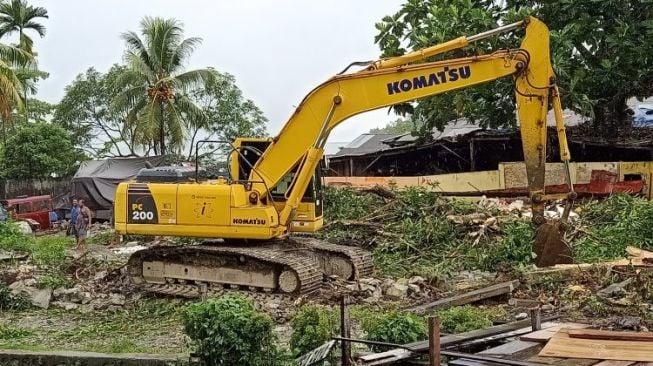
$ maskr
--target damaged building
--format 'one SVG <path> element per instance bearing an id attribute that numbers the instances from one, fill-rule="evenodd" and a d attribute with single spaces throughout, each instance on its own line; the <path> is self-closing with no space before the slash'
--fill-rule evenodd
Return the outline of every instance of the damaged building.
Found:
<path id="1" fill-rule="evenodd" d="M 519 129 L 483 129 L 462 118 L 449 123 L 442 131 L 434 130 L 432 137 L 425 141 L 409 134 L 367 133 L 360 136 L 332 155 L 328 156 L 328 176 L 382 176 L 386 177 L 399 176 L 419 176 L 478 171 L 496 170 L 501 162 L 523 161 L 523 154 Z M 653 161 L 653 145 L 650 138 L 643 138 L 615 143 L 586 139 L 578 127 L 583 122 L 580 116 L 570 111 L 565 111 L 565 122 L 568 127 L 568 140 L 573 162 L 639 161 Z M 548 137 L 547 162 L 559 162 L 558 142 L 551 116 Z"/>

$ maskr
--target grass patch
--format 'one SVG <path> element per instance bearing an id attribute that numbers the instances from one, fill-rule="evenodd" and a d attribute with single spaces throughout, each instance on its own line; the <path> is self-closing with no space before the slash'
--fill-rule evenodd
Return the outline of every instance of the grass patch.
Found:
<path id="1" fill-rule="evenodd" d="M 187 307 L 181 302 L 166 300 L 144 300 L 141 305 L 133 309 L 123 309 L 116 311 L 96 311 L 86 314 L 56 309 L 27 311 L 16 314 L 0 314 L 0 323 L 10 328 L 22 331 L 20 338 L 0 336 L 0 348 L 7 348 L 33 350 L 51 350 L 55 349 L 81 351 L 128 353 L 138 352 L 168 354 L 187 353 L 182 330 L 181 312 Z M 27 330 L 19 328 L 17 324 L 34 324 L 48 324 Z M 29 318 L 31 322 L 21 322 L 21 318 Z"/>
<path id="2" fill-rule="evenodd" d="M 0 223 L 0 249 L 8 251 L 12 251 L 27 252 L 31 254 L 33 262 L 40 266 L 61 266 L 66 260 L 66 249 L 74 246 L 74 241 L 71 237 L 55 236 L 45 236 L 37 238 L 22 233 L 14 223 Z"/>
<path id="3" fill-rule="evenodd" d="M 28 330 L 5 325 L 0 325 L 0 339 L 16 340 L 24 338 L 34 333 L 32 331 Z"/>

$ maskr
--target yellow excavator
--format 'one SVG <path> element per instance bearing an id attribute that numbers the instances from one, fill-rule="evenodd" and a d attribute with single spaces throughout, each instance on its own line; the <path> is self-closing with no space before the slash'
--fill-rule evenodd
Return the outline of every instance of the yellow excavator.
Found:
<path id="1" fill-rule="evenodd" d="M 240 138 L 230 144 L 229 176 L 213 179 L 202 178 L 198 170 L 170 167 L 143 169 L 133 181 L 120 183 L 116 192 L 114 212 L 115 230 L 120 234 L 212 238 L 200 245 L 153 247 L 134 253 L 128 261 L 128 272 L 133 282 L 150 291 L 191 297 L 218 292 L 226 288 L 273 293 L 297 294 L 309 292 L 319 287 L 325 275 L 336 275 L 345 279 L 354 279 L 372 273 L 372 259 L 370 253 L 359 248 L 328 243 L 315 239 L 290 236 L 292 232 L 315 232 L 323 226 L 319 166 L 327 139 L 334 127 L 356 114 L 480 84 L 510 75 L 513 79 L 534 223 L 539 227 L 535 248 L 539 263 L 565 262 L 572 255 L 560 237 L 560 222 L 544 219 L 544 205 L 547 200 L 568 199 L 563 218 L 567 216 L 573 196 L 569 170 L 569 154 L 556 79 L 550 61 L 549 32 L 545 24 L 535 18 L 530 18 L 469 37 L 462 37 L 400 56 L 366 63 L 355 63 L 317 87 L 307 95 L 278 135 L 270 139 Z M 550 107 L 554 109 L 561 159 L 567 167 L 568 194 L 548 195 L 544 192 L 547 137 L 547 113 Z M 472 42 L 521 28 L 525 33 L 520 48 L 498 50 L 493 53 L 449 60 L 428 62 L 433 56 L 464 47 Z M 351 66 L 361 66 L 361 71 L 346 73 Z"/>

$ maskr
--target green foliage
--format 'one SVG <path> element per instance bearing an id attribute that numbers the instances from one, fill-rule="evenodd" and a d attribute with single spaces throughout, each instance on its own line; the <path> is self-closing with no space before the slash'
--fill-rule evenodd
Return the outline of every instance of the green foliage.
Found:
<path id="1" fill-rule="evenodd" d="M 633 246 L 649 250 L 653 249 L 653 203 L 645 199 L 626 195 L 614 195 L 602 201 L 591 203 L 585 206 L 582 212 L 582 220 L 587 226 L 587 234 L 578 239 L 574 246 L 576 256 L 580 261 L 589 262 L 611 259 L 624 256 L 626 247 Z"/>
<path id="2" fill-rule="evenodd" d="M 19 47 L 29 53 L 33 53 L 32 47 L 34 41 L 27 35 L 26 31 L 35 31 L 40 37 L 44 37 L 46 31 L 44 26 L 37 21 L 37 18 L 48 18 L 48 13 L 46 9 L 42 7 L 35 7 L 30 5 L 24 0 L 13 0 L 0 3 L 0 36 L 5 36 L 13 33 L 17 33 L 19 37 Z"/>
<path id="3" fill-rule="evenodd" d="M 31 304 L 30 300 L 20 295 L 16 295 L 12 294 L 11 289 L 4 284 L 5 283 L 0 283 L 0 311 L 22 310 L 29 308 Z"/>
<path id="4" fill-rule="evenodd" d="M 355 220 L 360 218 L 369 213 L 369 209 L 381 201 L 378 198 L 370 195 L 362 194 L 351 188 L 347 187 L 343 188 L 325 187 L 324 192 L 325 209 L 324 212 L 325 219 L 330 221 L 341 220 Z"/>
<path id="5" fill-rule="evenodd" d="M 184 70 L 189 57 L 201 42 L 198 37 L 184 38 L 183 28 L 180 22 L 174 19 L 169 19 L 146 17 L 141 22 L 140 35 L 132 31 L 124 33 L 122 37 L 126 45 L 125 58 L 127 69 L 121 75 L 118 81 L 121 90 L 112 101 L 112 108 L 118 113 L 124 113 L 126 126 L 134 131 L 134 143 L 147 148 L 153 148 L 155 153 L 162 155 L 179 152 L 186 142 L 185 119 L 199 123 L 207 119 L 207 114 L 188 97 L 187 92 L 196 88 L 206 88 L 208 83 L 216 77 L 215 70 L 208 69 Z M 169 144 L 170 151 L 165 150 Z"/>
<path id="6" fill-rule="evenodd" d="M 7 223 L 0 223 L 0 249 L 10 251 L 32 252 L 34 244 L 34 238 L 23 234 L 15 224 L 9 222 Z"/>
<path id="7" fill-rule="evenodd" d="M 45 288 L 50 288 L 54 289 L 63 287 L 64 288 L 71 287 L 74 283 L 74 281 L 62 273 L 57 271 L 53 271 L 42 276 L 38 278 L 37 283 L 37 287 L 42 289 Z"/>
<path id="8" fill-rule="evenodd" d="M 27 329 L 22 329 L 0 324 L 0 339 L 7 339 L 14 340 L 24 338 L 33 333 Z"/>
<path id="9" fill-rule="evenodd" d="M 135 155 L 139 152 L 135 139 L 135 127 L 125 125 L 126 113 L 121 113 L 110 108 L 111 100 L 125 88 L 118 83 L 119 78 L 126 70 L 126 66 L 114 65 L 105 73 L 101 73 L 91 67 L 86 72 L 78 75 L 65 89 L 65 94 L 61 101 L 56 107 L 53 119 L 53 123 L 63 127 L 72 134 L 75 142 L 86 152 L 94 157 L 101 158 L 109 156 L 124 156 Z"/>
<path id="10" fill-rule="evenodd" d="M 589 296 L 584 299 L 581 305 L 581 309 L 586 316 L 593 317 L 604 317 L 610 315 L 611 311 L 610 307 L 594 296 Z"/>
<path id="11" fill-rule="evenodd" d="M 400 344 L 404 344 L 426 339 L 427 335 L 424 319 L 413 314 L 393 310 L 386 313 L 371 313 L 362 319 L 362 327 L 366 335 L 365 339 L 373 341 Z M 382 351 L 388 347 L 376 346 L 370 347 L 376 351 Z"/>
<path id="12" fill-rule="evenodd" d="M 532 251 L 532 246 L 535 236 L 535 231 L 531 223 L 526 221 L 508 221 L 501 226 L 502 232 L 501 237 L 493 242 L 485 243 L 484 247 L 479 247 L 473 252 L 477 253 L 479 265 L 486 270 L 494 270 L 500 264 L 509 264 L 515 266 L 525 266 L 533 263 L 534 255 Z"/>
<path id="13" fill-rule="evenodd" d="M 244 98 L 242 92 L 238 87 L 234 76 L 227 73 L 222 73 L 215 71 L 215 78 L 208 80 L 206 86 L 193 89 L 189 93 L 189 99 L 195 103 L 206 115 L 206 119 L 188 119 L 186 122 L 189 127 L 190 145 L 188 160 L 194 159 L 195 140 L 199 137 L 206 140 L 232 140 L 240 136 L 257 137 L 265 136 L 265 125 L 268 121 L 261 110 L 250 100 Z M 210 164 L 215 165 L 219 162 L 209 161 L 218 154 L 209 152 L 215 148 L 209 145 L 200 148 L 199 154 L 206 166 Z"/>
<path id="14" fill-rule="evenodd" d="M 3 150 L 3 173 L 5 177 L 11 177 L 15 179 L 43 179 L 53 176 L 70 176 L 76 169 L 78 162 L 84 157 L 75 148 L 70 136 L 63 128 L 47 123 L 36 123 L 22 126 L 18 132 L 7 140 L 7 144 Z"/>
<path id="15" fill-rule="evenodd" d="M 44 266 L 57 266 L 63 264 L 66 259 L 66 249 L 72 247 L 74 242 L 72 238 L 68 237 L 50 236 L 44 236 L 37 239 L 32 255 L 32 259 L 36 264 Z"/>
<path id="16" fill-rule="evenodd" d="M 498 308 L 482 309 L 469 305 L 454 307 L 436 312 L 441 322 L 441 331 L 445 333 L 450 333 L 452 334 L 465 332 L 473 330 L 487 328 L 493 325 L 493 320 L 506 315 L 505 310 Z"/>
<path id="17" fill-rule="evenodd" d="M 381 128 L 374 128 L 369 131 L 371 133 L 379 133 L 400 134 L 409 133 L 413 131 L 415 127 L 415 125 L 411 119 L 405 118 L 399 118 L 390 122 L 385 126 Z"/>
<path id="18" fill-rule="evenodd" d="M 337 314 L 333 311 L 325 308 L 310 305 L 312 306 L 303 306 L 291 321 L 292 333 L 290 340 L 290 348 L 295 356 L 299 356 L 319 347 L 330 340 L 337 330 L 338 322 Z"/>
<path id="19" fill-rule="evenodd" d="M 597 127 L 613 127 L 628 123 L 626 100 L 631 97 L 646 97 L 653 94 L 653 61 L 649 56 L 653 50 L 649 39 L 653 33 L 653 25 L 650 20 L 650 4 L 648 0 L 620 0 L 598 1 L 571 0 L 560 2 L 536 0 L 482 1 L 460 0 L 411 0 L 405 2 L 396 13 L 386 16 L 376 25 L 377 33 L 375 40 L 382 52 L 382 56 L 395 56 L 453 39 L 463 35 L 470 36 L 523 18 L 531 13 L 546 23 L 551 31 L 552 60 L 562 92 L 563 105 L 595 119 Z M 394 107 L 397 112 L 412 114 L 413 119 L 427 121 L 422 130 L 426 134 L 433 126 L 441 128 L 449 121 L 462 116 L 483 126 L 515 125 L 513 88 L 511 80 L 503 79 L 476 87 L 452 92 L 420 100 L 414 106 L 407 104 Z M 472 44 L 464 48 L 433 57 L 434 60 L 448 59 L 489 52 L 501 48 L 519 46 L 519 31 L 499 37 L 492 37 Z"/>
<path id="20" fill-rule="evenodd" d="M 95 245 L 107 245 L 111 244 L 115 236 L 115 232 L 111 230 L 106 230 L 108 231 L 104 231 L 96 233 L 88 238 L 87 242 L 90 244 Z"/>
<path id="21" fill-rule="evenodd" d="M 250 301 L 240 295 L 225 295 L 225 296 L 189 306 L 184 316 L 184 328 L 186 333 L 191 339 L 196 352 L 204 361 L 208 365 L 240 365 L 247 366 L 270 365 L 274 364 L 275 351 L 273 332 L 272 334 L 273 323 L 269 316 L 256 311 Z"/>

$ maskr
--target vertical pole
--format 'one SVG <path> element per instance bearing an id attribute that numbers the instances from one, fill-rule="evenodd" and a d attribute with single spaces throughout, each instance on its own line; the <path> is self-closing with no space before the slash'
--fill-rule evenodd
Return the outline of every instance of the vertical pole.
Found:
<path id="1" fill-rule="evenodd" d="M 343 295 L 341 299 L 340 313 L 341 317 L 341 338 L 350 338 L 350 329 L 349 314 L 348 310 L 346 306 L 347 300 L 347 296 Z M 341 364 L 343 366 L 351 366 L 351 345 L 349 341 L 341 341 L 341 353 L 342 351 Z"/>
<path id="2" fill-rule="evenodd" d="M 429 366 L 440 366 L 440 327 L 440 323 L 439 318 L 432 316 L 428 318 L 429 332 Z"/>
<path id="3" fill-rule="evenodd" d="M 533 331 L 536 331 L 541 330 L 541 308 L 537 307 L 530 309 L 530 316 L 532 328 Z"/>
<path id="4" fill-rule="evenodd" d="M 475 142 L 474 138 L 472 138 L 469 143 L 470 145 L 470 171 L 474 171 L 476 170 L 475 157 Z"/>

